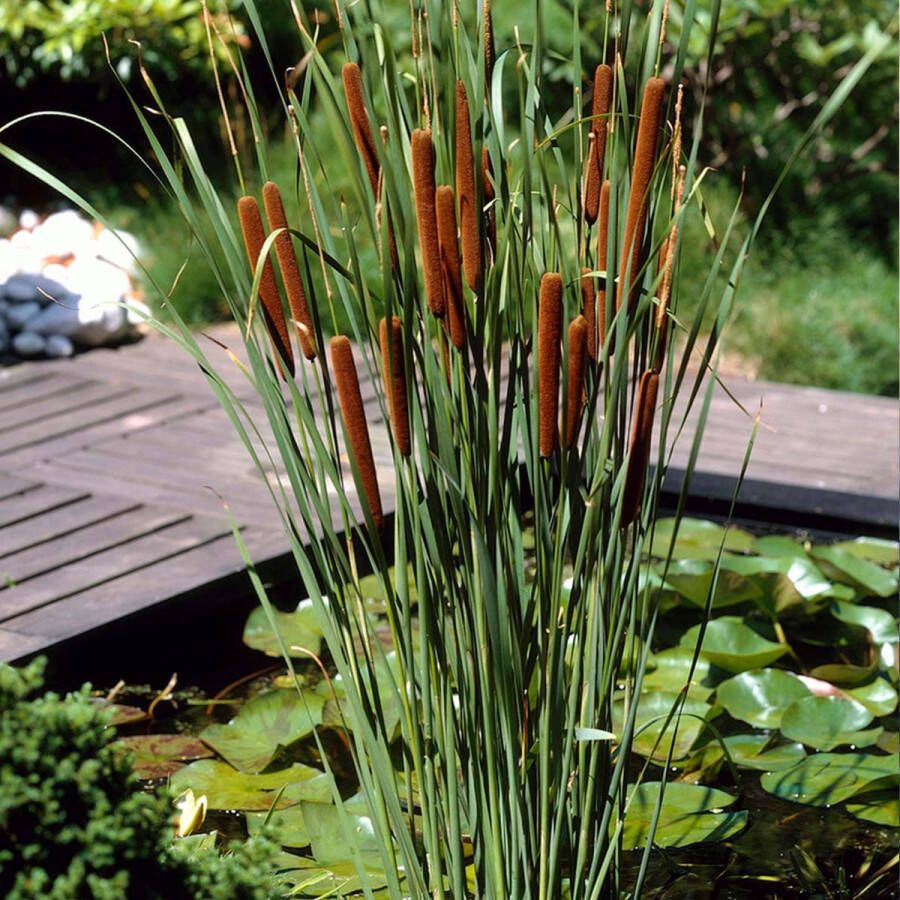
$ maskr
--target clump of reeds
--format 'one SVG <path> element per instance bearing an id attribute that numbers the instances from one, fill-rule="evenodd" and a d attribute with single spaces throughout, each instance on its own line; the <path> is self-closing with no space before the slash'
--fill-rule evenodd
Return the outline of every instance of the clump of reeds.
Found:
<path id="1" fill-rule="evenodd" d="M 545 273 L 541 280 L 539 296 L 537 346 L 537 369 L 539 452 L 542 457 L 549 458 L 558 447 L 558 414 L 561 350 L 560 345 L 563 309 L 562 302 L 562 279 L 558 273 Z"/>
<path id="2" fill-rule="evenodd" d="M 423 129 L 414 129 L 411 139 L 414 196 L 426 299 L 432 314 L 438 317 L 444 316 L 445 306 L 435 203 L 435 157 L 431 131 Z"/>
<path id="3" fill-rule="evenodd" d="M 259 284 L 259 296 L 263 308 L 264 318 L 275 355 L 275 361 L 280 373 L 284 374 L 282 366 L 286 367 L 290 374 L 294 375 L 294 360 L 282 304 L 271 261 L 267 257 L 264 261 Z M 246 251 L 252 272 L 256 270 L 266 235 L 257 201 L 253 196 L 245 195 L 238 200 L 237 208 Z"/>

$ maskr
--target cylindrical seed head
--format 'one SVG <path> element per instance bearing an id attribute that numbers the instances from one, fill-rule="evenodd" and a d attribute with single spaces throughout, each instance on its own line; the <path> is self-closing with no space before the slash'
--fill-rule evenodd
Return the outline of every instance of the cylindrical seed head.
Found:
<path id="1" fill-rule="evenodd" d="M 651 448 L 653 426 L 658 389 L 659 375 L 655 370 L 647 370 L 642 374 L 639 384 L 633 421 L 625 481 L 623 490 L 622 511 L 620 523 L 621 527 L 626 527 L 638 517 L 639 513 Z"/>
<path id="2" fill-rule="evenodd" d="M 590 141 L 585 180 L 584 199 L 584 217 L 591 226 L 597 219 L 600 202 L 600 195 L 608 129 L 608 118 L 611 100 L 613 76 L 611 66 L 603 64 L 596 67 L 594 79 L 594 89 L 592 105 L 592 117 L 590 133 L 593 137 Z"/>
<path id="3" fill-rule="evenodd" d="M 387 317 L 380 321 L 380 341 L 383 369 L 389 413 L 395 442 L 399 453 L 403 456 L 408 456 L 411 451 L 409 417 L 408 412 L 402 324 L 400 317 L 393 316 L 389 325 Z"/>
<path id="4" fill-rule="evenodd" d="M 456 148 L 455 169 L 456 191 L 459 203 L 463 265 L 467 283 L 472 290 L 477 290 L 482 274 L 482 250 L 480 238 L 475 175 L 475 166 L 469 115 L 469 105 L 465 86 L 462 81 L 458 81 L 456 87 Z"/>
<path id="5" fill-rule="evenodd" d="M 342 68 L 342 77 L 351 126 L 356 144 L 364 164 L 373 191 L 377 196 L 380 167 L 378 156 L 365 104 L 362 85 L 360 66 L 353 62 L 346 62 Z"/>
<path id="6" fill-rule="evenodd" d="M 457 231 L 453 192 L 449 185 L 440 185 L 436 190 L 436 212 L 446 307 L 448 332 L 452 343 L 459 351 L 464 347 L 466 330 L 463 291 L 460 270 Z"/>
<path id="7" fill-rule="evenodd" d="M 426 298 L 431 312 L 437 317 L 444 316 L 445 308 L 435 205 L 435 154 L 430 130 L 415 129 L 411 141 L 414 194 Z"/>
<path id="8" fill-rule="evenodd" d="M 562 326 L 562 279 L 558 273 L 546 273 L 541 280 L 539 297 L 537 342 L 538 350 L 539 452 L 542 457 L 550 457 L 556 449 L 558 441 L 558 416 L 561 349 L 560 343 Z"/>
<path id="9" fill-rule="evenodd" d="M 578 316 L 570 323 L 568 331 L 568 353 L 566 415 L 564 434 L 566 447 L 571 449 L 576 443 L 580 426 L 583 403 L 585 358 L 589 335 L 589 326 L 584 316 Z"/>

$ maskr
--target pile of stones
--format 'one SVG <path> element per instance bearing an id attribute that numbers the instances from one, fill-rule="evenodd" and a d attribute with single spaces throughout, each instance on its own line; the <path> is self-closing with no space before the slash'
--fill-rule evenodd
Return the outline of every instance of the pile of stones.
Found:
<path id="1" fill-rule="evenodd" d="M 0 357 L 67 357 L 79 349 L 115 344 L 135 338 L 148 311 L 135 284 L 135 259 L 140 251 L 134 237 L 122 231 L 113 232 L 87 220 L 72 209 L 41 218 L 30 210 L 22 213 L 9 237 L 0 239 Z"/>

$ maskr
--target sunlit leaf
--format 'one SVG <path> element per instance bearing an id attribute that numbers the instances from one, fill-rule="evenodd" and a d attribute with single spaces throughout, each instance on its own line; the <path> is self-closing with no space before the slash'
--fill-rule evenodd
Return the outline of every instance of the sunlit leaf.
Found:
<path id="1" fill-rule="evenodd" d="M 718 667 L 734 673 L 765 667 L 784 655 L 788 650 L 787 645 L 770 641 L 762 637 L 739 618 L 725 616 L 709 622 L 705 632 L 701 649 L 702 655 Z M 700 626 L 694 626 L 681 637 L 680 645 L 690 647 L 695 646 L 700 636 Z"/>
<path id="2" fill-rule="evenodd" d="M 715 688 L 716 680 L 710 661 L 699 656 L 691 677 L 691 665 L 694 654 L 692 649 L 685 647 L 676 647 L 654 654 L 655 669 L 646 673 L 642 681 L 642 690 L 648 692 L 657 691 L 678 692 L 691 680 L 687 695 L 705 701 Z"/>
<path id="3" fill-rule="evenodd" d="M 882 597 L 890 597 L 898 591 L 898 580 L 896 572 L 890 572 L 873 562 L 839 547 L 831 546 L 815 548 L 812 553 L 818 560 L 832 569 L 841 580 L 847 579 L 869 593 Z"/>
<path id="4" fill-rule="evenodd" d="M 833 601 L 831 605 L 832 614 L 840 621 L 867 629 L 873 642 L 879 644 L 900 642 L 900 636 L 896 617 L 890 613 L 877 607 L 858 605 L 837 601 Z"/>
<path id="5" fill-rule="evenodd" d="M 323 633 L 319 625 L 317 615 L 311 600 L 303 600 L 294 612 L 283 612 L 275 611 L 275 625 L 282 640 L 292 656 L 308 658 L 310 654 L 318 654 Z M 252 611 L 244 627 L 243 640 L 246 645 L 274 657 L 281 657 L 282 653 L 277 639 L 265 611 L 261 606 Z"/>
<path id="6" fill-rule="evenodd" d="M 874 743 L 880 733 L 878 729 L 861 731 L 874 720 L 872 713 L 862 705 L 851 700 L 838 697 L 822 697 L 810 696 L 792 702 L 784 711 L 780 725 L 781 732 L 787 738 L 801 742 L 808 746 L 827 751 L 843 745 L 867 746 Z"/>
<path id="7" fill-rule="evenodd" d="M 900 801 L 896 790 L 864 795 L 847 804 L 847 810 L 852 816 L 877 824 L 890 827 L 900 827 Z"/>
<path id="8" fill-rule="evenodd" d="M 277 809 L 270 812 L 255 812 L 247 813 L 246 818 L 248 832 L 251 836 L 260 833 L 266 827 L 274 840 L 286 847 L 304 847 L 309 845 L 309 838 L 301 804 L 281 809 Z"/>
<path id="9" fill-rule="evenodd" d="M 631 749 L 636 753 L 657 760 L 664 760 L 672 748 L 672 760 L 679 760 L 686 757 L 704 725 L 704 720 L 713 708 L 700 700 L 689 697 L 685 699 L 679 715 L 674 715 L 666 726 L 666 720 L 679 698 L 677 693 L 656 691 L 640 695 L 635 720 L 635 733 Z M 617 735 L 622 735 L 626 721 L 624 700 L 620 699 L 613 705 L 613 729 Z"/>
<path id="10" fill-rule="evenodd" d="M 759 728 L 773 729 L 778 727 L 785 709 L 795 700 L 811 696 L 809 689 L 794 675 L 785 671 L 773 669 L 759 669 L 741 673 L 720 684 L 716 690 L 716 700 L 733 717 Z"/>
<path id="11" fill-rule="evenodd" d="M 881 566 L 891 567 L 896 566 L 900 563 L 900 544 L 894 541 L 868 537 L 859 537 L 855 539 L 832 544 L 832 548 L 868 560 Z"/>
<path id="12" fill-rule="evenodd" d="M 687 559 L 716 560 L 724 537 L 724 549 L 733 552 L 747 552 L 752 548 L 754 541 L 752 535 L 742 529 L 732 526 L 727 529 L 711 521 L 684 517 L 679 522 L 673 518 L 661 519 L 656 522 L 651 552 L 653 556 L 664 559 L 668 556 L 672 533 L 677 527 L 677 537 L 672 555 L 673 559 Z"/>
<path id="13" fill-rule="evenodd" d="M 172 774 L 183 766 L 184 762 L 212 756 L 211 752 L 203 742 L 196 738 L 183 735 L 142 735 L 123 737 L 116 741 L 114 746 L 130 754 L 134 770 L 139 777 L 145 779 L 161 778 Z"/>
<path id="14" fill-rule="evenodd" d="M 898 693 L 886 678 L 878 677 L 867 683 L 854 687 L 845 689 L 845 693 L 870 711 L 874 716 L 879 717 L 890 715 L 898 706 Z"/>

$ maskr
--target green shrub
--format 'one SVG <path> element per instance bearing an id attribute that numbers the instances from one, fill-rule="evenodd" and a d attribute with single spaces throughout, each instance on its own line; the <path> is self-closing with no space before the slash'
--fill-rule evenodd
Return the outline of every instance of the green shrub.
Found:
<path id="1" fill-rule="evenodd" d="M 23 670 L 0 665 L 0 896 L 14 900 L 21 898 L 123 900 L 170 900 L 204 898 L 211 900 L 260 900 L 273 894 L 267 883 L 268 842 L 255 840 L 221 857 L 213 850 L 188 854 L 172 847 L 172 810 L 168 798 L 142 791 L 128 761 L 110 747 L 112 733 L 106 713 L 91 701 L 87 688 L 63 698 L 53 693 L 40 694 L 43 664 L 36 661 Z"/>

